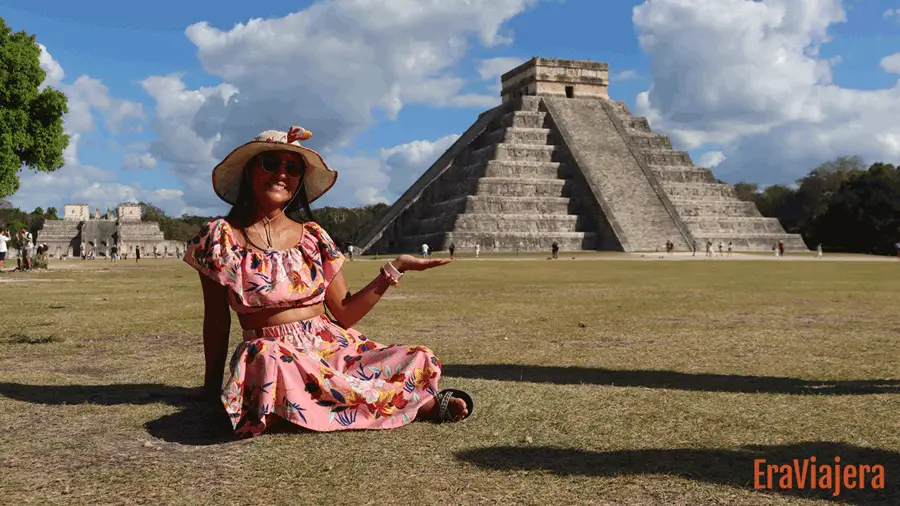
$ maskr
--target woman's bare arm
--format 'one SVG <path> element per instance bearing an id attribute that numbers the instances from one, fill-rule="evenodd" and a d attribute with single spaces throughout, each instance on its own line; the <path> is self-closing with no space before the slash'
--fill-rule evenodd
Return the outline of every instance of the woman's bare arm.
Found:
<path id="1" fill-rule="evenodd" d="M 343 273 L 339 271 L 333 279 L 326 292 L 326 304 L 330 312 L 341 326 L 345 328 L 352 327 L 364 317 L 377 303 L 387 290 L 390 285 L 384 277 L 379 275 L 363 288 L 354 294 L 349 292 Z"/>
<path id="2" fill-rule="evenodd" d="M 231 315 L 227 299 L 227 288 L 200 274 L 204 303 L 203 336 L 205 363 L 204 393 L 210 396 L 219 396 L 221 389 L 227 352 L 231 323 Z"/>

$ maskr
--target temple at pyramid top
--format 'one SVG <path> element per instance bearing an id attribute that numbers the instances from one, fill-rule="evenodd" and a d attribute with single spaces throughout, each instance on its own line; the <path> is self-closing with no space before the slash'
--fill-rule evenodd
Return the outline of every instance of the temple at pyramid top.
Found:
<path id="1" fill-rule="evenodd" d="M 535 57 L 530 60 L 507 72 L 501 76 L 501 94 L 503 102 L 525 96 L 545 95 L 571 98 L 578 97 L 587 97 L 608 99 L 609 69 L 608 63 L 577 60 Z"/>

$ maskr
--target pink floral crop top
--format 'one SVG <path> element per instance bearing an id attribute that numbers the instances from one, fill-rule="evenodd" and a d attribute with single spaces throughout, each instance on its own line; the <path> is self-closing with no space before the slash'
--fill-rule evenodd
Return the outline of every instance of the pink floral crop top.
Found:
<path id="1" fill-rule="evenodd" d="M 224 218 L 217 218 L 204 225 L 196 237 L 189 241 L 183 260 L 204 275 L 228 288 L 228 303 L 238 314 L 254 312 L 267 308 L 285 308 L 310 306 L 323 302 L 326 290 L 343 265 L 344 258 L 326 231 L 313 221 L 304 223 L 305 232 L 298 246 L 280 251 L 268 251 L 249 246 L 242 246 L 236 239 L 236 232 Z"/>

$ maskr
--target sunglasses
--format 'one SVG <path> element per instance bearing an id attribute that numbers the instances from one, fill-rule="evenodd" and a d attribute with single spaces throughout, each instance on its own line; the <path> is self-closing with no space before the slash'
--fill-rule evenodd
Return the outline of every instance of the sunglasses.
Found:
<path id="1" fill-rule="evenodd" d="M 276 173 L 283 164 L 287 174 L 292 177 L 299 177 L 303 175 L 304 169 L 304 165 L 296 160 L 292 159 L 283 160 L 277 156 L 269 155 L 264 155 L 260 157 L 260 164 L 264 171 L 268 173 Z"/>

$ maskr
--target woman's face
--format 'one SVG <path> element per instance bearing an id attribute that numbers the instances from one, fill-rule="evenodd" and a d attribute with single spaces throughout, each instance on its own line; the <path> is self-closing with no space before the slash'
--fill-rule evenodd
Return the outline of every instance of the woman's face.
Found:
<path id="1" fill-rule="evenodd" d="M 271 151 L 258 155 L 251 168 L 252 180 L 252 187 L 256 203 L 283 206 L 289 202 L 299 187 L 305 170 L 305 164 L 303 159 L 299 154 L 287 151 Z"/>

